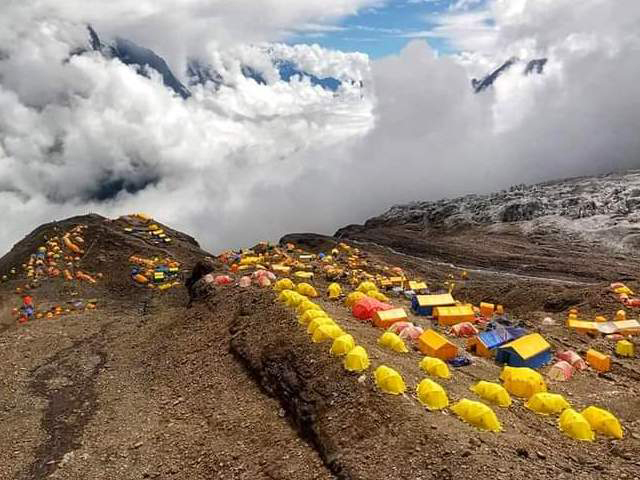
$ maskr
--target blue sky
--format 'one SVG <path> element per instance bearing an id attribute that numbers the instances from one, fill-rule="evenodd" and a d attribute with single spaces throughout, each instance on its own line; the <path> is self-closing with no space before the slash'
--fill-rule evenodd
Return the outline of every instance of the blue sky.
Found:
<path id="1" fill-rule="evenodd" d="M 340 22 L 332 24 L 309 24 L 300 27 L 300 31 L 290 38 L 290 43 L 316 43 L 324 47 L 345 51 L 359 51 L 369 54 L 373 59 L 399 52 L 412 38 L 423 38 L 436 50 L 443 54 L 452 53 L 460 49 L 455 40 L 456 35 L 465 33 L 464 29 L 483 32 L 491 29 L 491 21 L 485 8 L 487 0 L 387 0 L 381 7 L 364 9 L 357 14 L 346 18 Z"/>

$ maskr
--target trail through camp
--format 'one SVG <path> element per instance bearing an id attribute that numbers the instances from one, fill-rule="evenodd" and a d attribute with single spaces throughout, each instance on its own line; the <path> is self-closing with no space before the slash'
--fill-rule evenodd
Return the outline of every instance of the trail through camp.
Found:
<path id="1" fill-rule="evenodd" d="M 40 226 L 0 259 L 0 437 L 6 447 L 0 450 L 0 478 L 15 479 L 389 479 L 557 478 L 561 479 L 640 478 L 640 372 L 637 278 L 625 272 L 638 261 L 633 256 L 618 269 L 613 255 L 594 250 L 594 277 L 589 280 L 585 263 L 574 276 L 565 272 L 567 259 L 554 271 L 551 262 L 525 272 L 497 251 L 495 269 L 475 237 L 463 262 L 460 257 L 460 234 L 454 246 L 432 251 L 424 238 L 407 244 L 397 241 L 406 234 L 395 227 L 344 231 L 336 237 L 307 234 L 286 235 L 278 244 L 263 242 L 250 249 L 206 253 L 194 239 L 142 213 L 110 219 L 90 214 Z"/>

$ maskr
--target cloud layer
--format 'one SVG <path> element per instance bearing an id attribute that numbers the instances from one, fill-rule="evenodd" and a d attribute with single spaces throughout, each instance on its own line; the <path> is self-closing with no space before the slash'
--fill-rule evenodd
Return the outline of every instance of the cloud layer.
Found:
<path id="1" fill-rule="evenodd" d="M 55 2 L 13 2 L 0 16 L 0 125 L 0 203 L 4 228 L 0 236 L 1 251 L 43 221 L 91 211 L 113 216 L 140 210 L 196 235 L 210 250 L 246 244 L 296 230 L 332 231 L 346 223 L 359 222 L 394 203 L 491 190 L 512 184 L 637 166 L 640 159 L 640 94 L 636 85 L 640 72 L 640 5 L 633 0 L 588 0 L 577 5 L 571 0 L 495 0 L 476 16 L 493 18 L 491 49 L 484 39 L 469 53 L 455 57 L 437 56 L 424 41 L 413 41 L 400 54 L 368 64 L 367 58 L 308 46 L 263 45 L 258 42 L 279 39 L 282 31 L 323 23 L 378 2 L 333 0 L 315 8 L 308 2 L 224 2 L 184 1 L 169 11 L 167 1 L 109 2 L 94 19 L 87 2 L 67 1 Z M 70 55 L 87 42 L 83 22 L 91 22 L 109 34 L 127 36 L 166 57 L 180 76 L 187 57 L 205 58 L 230 81 L 218 90 L 198 87 L 187 102 L 172 94 L 157 77 L 145 78 L 121 63 L 96 54 Z M 524 58 L 550 57 L 544 75 L 525 76 L 515 68 L 499 78 L 493 89 L 476 96 L 470 87 L 469 75 L 514 55 Z M 291 60 L 312 74 L 362 79 L 365 89 L 346 87 L 338 95 L 304 81 L 281 82 L 270 68 L 269 55 Z M 259 85 L 241 74 L 242 63 L 264 69 L 269 85 Z M 473 47 L 472 38 L 464 37 L 467 47 Z"/>

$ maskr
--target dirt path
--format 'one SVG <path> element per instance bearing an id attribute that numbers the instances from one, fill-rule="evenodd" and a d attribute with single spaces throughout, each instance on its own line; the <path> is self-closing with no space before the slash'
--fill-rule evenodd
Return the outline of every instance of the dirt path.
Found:
<path id="1" fill-rule="evenodd" d="M 372 248 L 385 250 L 387 253 L 397 257 L 403 257 L 403 259 L 413 261 L 418 264 L 429 265 L 439 268 L 443 267 L 452 271 L 460 272 L 465 271 L 469 273 L 476 273 L 482 275 L 512 278 L 515 280 L 522 280 L 561 285 L 586 286 L 591 286 L 598 285 L 598 282 L 587 282 L 571 280 L 560 278 L 527 275 L 508 271 L 496 270 L 484 268 L 468 268 L 454 265 L 453 263 L 439 261 L 423 258 L 398 251 L 388 246 L 378 244 L 374 242 L 352 240 L 355 245 L 364 246 L 370 249 Z"/>

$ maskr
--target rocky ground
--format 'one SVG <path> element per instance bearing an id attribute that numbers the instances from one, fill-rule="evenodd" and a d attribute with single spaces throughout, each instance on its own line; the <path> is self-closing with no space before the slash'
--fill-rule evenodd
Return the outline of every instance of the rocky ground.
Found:
<path id="1" fill-rule="evenodd" d="M 170 255 L 181 262 L 183 282 L 198 261 L 207 255 L 192 238 L 164 227 L 174 240 L 171 245 L 156 245 L 124 233 L 125 222 L 90 216 L 42 226 L 0 260 L 0 275 L 21 264 L 42 241 L 42 235 L 80 223 L 87 224 L 87 251 L 81 262 L 87 271 L 104 273 L 95 286 L 57 279 L 44 282 L 33 292 L 37 303 L 51 305 L 73 298 L 98 298 L 97 309 L 18 324 L 9 312 L 20 300 L 13 290 L 26 282 L 21 272 L 0 285 L 0 432 L 6 447 L 0 450 L 0 479 L 125 479 L 148 478 L 173 479 L 367 479 L 406 478 L 417 479 L 476 478 L 481 474 L 501 478 L 640 478 L 640 359 L 616 359 L 611 373 L 584 372 L 567 383 L 550 383 L 550 389 L 564 394 L 578 409 L 595 403 L 617 414 L 625 429 L 625 439 L 581 443 L 563 436 L 552 417 L 537 416 L 517 401 L 508 409 L 495 408 L 505 430 L 501 434 L 483 433 L 461 422 L 448 412 L 428 413 L 415 399 L 415 384 L 424 377 L 418 367 L 419 353 L 393 354 L 377 346 L 379 331 L 354 319 L 343 305 L 322 298 L 317 301 L 370 352 L 373 367 L 385 363 L 401 371 L 408 386 L 407 394 L 397 397 L 380 393 L 370 375 L 347 374 L 338 359 L 329 356 L 327 344 L 313 344 L 290 311 L 275 303 L 272 290 L 229 286 L 208 290 L 190 305 L 187 289 L 181 286 L 160 292 L 136 286 L 129 277 L 129 255 Z M 456 297 L 474 302 L 495 300 L 542 334 L 556 347 L 567 346 L 583 353 L 590 345 L 611 352 L 612 343 L 571 333 L 563 325 L 567 309 L 576 306 L 587 316 L 600 313 L 610 316 L 621 306 L 605 289 L 611 280 L 624 280 L 635 288 L 639 263 L 634 255 L 614 253 L 583 238 L 525 236 L 518 228 L 502 225 L 499 234 L 489 225 L 476 225 L 448 233 L 427 231 L 407 223 L 353 227 L 339 233 L 367 253 L 371 264 L 402 267 L 413 276 L 437 283 L 454 274 L 457 279 Z M 442 382 L 452 401 L 472 396 L 468 389 L 476 379 L 497 380 L 500 368 L 491 361 L 479 359 L 473 365 L 455 370 L 452 379 Z M 335 244 L 332 237 L 301 235 L 286 238 L 316 251 Z M 556 319 L 559 325 L 543 327 L 540 320 L 547 315 Z M 221 263 L 208 262 L 214 272 L 224 272 Z M 460 267 L 468 268 L 469 279 L 460 281 Z M 317 279 L 316 287 L 323 292 L 327 282 Z M 413 316 L 414 322 L 428 327 L 428 321 Z M 397 299 L 393 302 L 408 307 L 408 301 Z"/>

